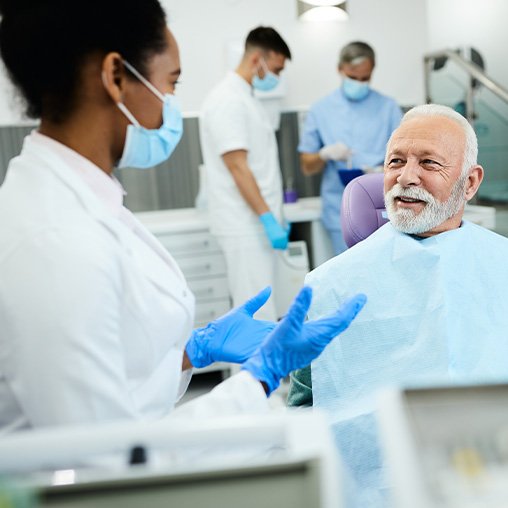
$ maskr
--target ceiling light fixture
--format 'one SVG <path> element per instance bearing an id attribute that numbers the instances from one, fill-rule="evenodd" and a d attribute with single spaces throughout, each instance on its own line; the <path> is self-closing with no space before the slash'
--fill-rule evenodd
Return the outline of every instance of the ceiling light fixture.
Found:
<path id="1" fill-rule="evenodd" d="M 299 19 L 303 21 L 345 21 L 349 19 L 349 16 L 347 10 L 347 1 L 338 2 L 337 0 L 297 0 L 298 14 Z"/>

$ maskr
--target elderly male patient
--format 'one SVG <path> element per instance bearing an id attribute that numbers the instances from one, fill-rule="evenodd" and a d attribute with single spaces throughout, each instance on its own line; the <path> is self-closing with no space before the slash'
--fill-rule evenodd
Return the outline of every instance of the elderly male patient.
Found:
<path id="1" fill-rule="evenodd" d="M 462 220 L 465 203 L 474 196 L 483 178 L 483 168 L 477 164 L 477 141 L 473 129 L 463 117 L 446 106 L 426 105 L 414 108 L 407 113 L 388 143 L 384 172 L 384 193 L 389 222 L 365 240 L 308 274 L 307 283 L 313 287 L 314 297 L 309 317 L 315 319 L 334 311 L 349 296 L 360 291 L 368 295 L 368 303 L 353 325 L 308 368 L 293 374 L 288 405 L 313 405 L 329 411 L 337 441 L 343 458 L 359 488 L 361 506 L 382 505 L 386 487 L 377 440 L 374 410 L 376 393 L 382 387 L 395 384 L 418 385 L 434 383 L 499 381 L 508 379 L 508 239 L 475 225 Z"/>

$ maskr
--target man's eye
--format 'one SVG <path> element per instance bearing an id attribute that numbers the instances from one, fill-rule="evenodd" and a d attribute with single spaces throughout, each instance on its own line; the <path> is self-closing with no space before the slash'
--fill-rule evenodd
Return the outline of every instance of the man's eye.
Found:
<path id="1" fill-rule="evenodd" d="M 398 158 L 394 158 L 389 160 L 388 166 L 397 165 L 402 164 L 402 159 Z"/>
<path id="2" fill-rule="evenodd" d="M 181 84 L 180 80 L 173 80 L 169 81 L 169 86 L 172 90 L 177 89 L 175 88 Z"/>
<path id="3" fill-rule="evenodd" d="M 421 164 L 427 167 L 434 168 L 432 169 L 437 169 L 441 167 L 441 163 L 440 165 L 438 162 L 431 159 L 425 159 L 421 161 Z"/>

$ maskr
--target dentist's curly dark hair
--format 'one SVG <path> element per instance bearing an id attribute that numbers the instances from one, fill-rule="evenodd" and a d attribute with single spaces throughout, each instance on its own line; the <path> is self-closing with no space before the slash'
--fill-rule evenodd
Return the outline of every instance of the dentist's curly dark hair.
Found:
<path id="1" fill-rule="evenodd" d="M 166 18 L 165 13 L 158 0 L 88 0 L 84 3 L 71 0 L 0 0 L 0 54 L 11 80 L 26 102 L 26 115 L 31 118 L 45 117 L 54 122 L 61 122 L 72 112 L 79 99 L 78 92 L 82 69 L 89 57 L 117 51 L 142 73 L 146 72 L 147 61 L 151 56 L 163 52 L 168 45 L 165 36 Z"/>

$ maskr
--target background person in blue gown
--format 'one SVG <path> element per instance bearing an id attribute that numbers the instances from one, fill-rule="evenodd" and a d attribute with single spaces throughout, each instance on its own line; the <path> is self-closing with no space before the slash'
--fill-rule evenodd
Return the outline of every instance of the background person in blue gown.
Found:
<path id="1" fill-rule="evenodd" d="M 340 223 L 340 204 L 344 187 L 338 176 L 338 168 L 347 168 L 349 159 L 353 168 L 374 167 L 383 164 L 386 145 L 394 129 L 398 127 L 402 115 L 398 104 L 392 99 L 370 88 L 370 82 L 375 64 L 375 53 L 369 45 L 363 42 L 352 42 L 341 49 L 338 70 L 343 82 L 340 87 L 311 106 L 306 118 L 298 149 L 303 174 L 310 175 L 323 171 L 321 187 L 322 206 L 322 221 L 331 238 L 335 255 L 343 252 L 346 248 L 342 235 Z"/>

